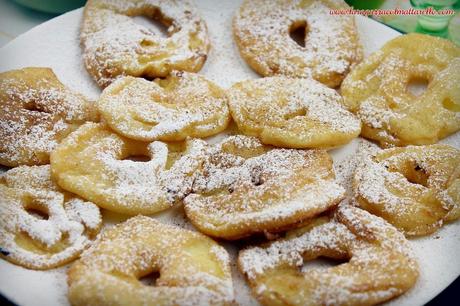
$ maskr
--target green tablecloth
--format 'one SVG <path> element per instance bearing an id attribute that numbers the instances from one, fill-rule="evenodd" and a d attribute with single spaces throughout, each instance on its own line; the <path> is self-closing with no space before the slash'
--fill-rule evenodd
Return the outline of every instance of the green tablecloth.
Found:
<path id="1" fill-rule="evenodd" d="M 448 27 L 444 30 L 439 32 L 425 31 L 418 23 L 416 15 L 394 15 L 372 16 L 370 17 L 381 22 L 403 33 L 418 32 L 443 37 L 451 40 L 460 46 L 460 1 L 458 1 L 454 6 L 456 13 L 450 21 Z M 346 0 L 352 7 L 359 9 L 395 9 L 393 8 L 407 9 L 412 7 L 409 0 L 371 0 L 367 1 L 359 0 Z"/>

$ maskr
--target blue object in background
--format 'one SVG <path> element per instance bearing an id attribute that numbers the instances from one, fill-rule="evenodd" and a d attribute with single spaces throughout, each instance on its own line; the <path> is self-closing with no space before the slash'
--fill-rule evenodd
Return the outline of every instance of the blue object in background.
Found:
<path id="1" fill-rule="evenodd" d="M 28 8 L 43 12 L 55 14 L 60 14 L 80 7 L 85 6 L 86 0 L 13 0 L 17 3 Z"/>

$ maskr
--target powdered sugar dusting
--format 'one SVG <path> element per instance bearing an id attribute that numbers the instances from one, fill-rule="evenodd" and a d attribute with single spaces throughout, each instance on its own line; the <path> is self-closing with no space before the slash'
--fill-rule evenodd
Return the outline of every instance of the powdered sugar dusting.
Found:
<path id="1" fill-rule="evenodd" d="M 225 93 L 216 85 L 196 74 L 184 72 L 174 71 L 165 79 L 160 79 L 155 82 L 151 82 L 143 79 L 130 77 L 122 78 L 105 89 L 98 103 L 99 110 L 110 126 L 118 132 L 130 138 L 147 141 L 158 140 L 175 141 L 184 140 L 187 136 L 198 137 L 206 137 L 217 133 L 225 129 L 230 119 Z"/>
<path id="2" fill-rule="evenodd" d="M 47 22 L 18 38 L 0 50 L 0 57 L 9 60 L 0 62 L 1 71 L 28 66 L 51 66 L 64 84 L 96 100 L 100 91 L 86 72 L 81 62 L 81 55 L 78 39 L 82 10 L 76 10 Z M 457 241 L 460 222 L 454 222 L 444 227 L 434 236 L 429 236 L 409 241 L 415 250 L 420 263 L 421 275 L 414 288 L 402 296 L 388 303 L 400 306 L 426 303 L 456 278 L 459 272 L 458 257 L 460 245 Z M 207 61 L 201 73 L 221 86 L 228 87 L 237 82 L 258 76 L 242 61 L 232 38 L 231 27 L 231 20 L 241 1 L 196 1 L 196 2 L 209 27 L 209 32 L 213 45 Z M 35 271 L 23 269 L 0 259 L 0 290 L 7 298 L 20 305 L 68 305 L 65 269 L 46 271 Z M 381 46 L 383 42 L 400 34 L 368 18 L 357 16 L 358 29 L 365 48 L 365 54 L 369 54 Z M 242 305 L 258 305 L 241 275 L 236 270 L 233 276 L 237 294 L 236 299 Z M 329 151 L 340 160 L 355 150 L 356 140 L 338 150 Z M 180 209 L 176 207 L 161 213 L 162 220 L 167 220 L 190 228 L 193 227 L 180 216 L 177 222 L 169 219 L 169 213 Z M 458 148 L 460 133 L 444 139 Z M 233 254 L 238 250 L 234 243 L 226 243 L 225 247 Z M 126 216 L 117 215 L 116 222 L 124 220 Z M 161 218 L 157 213 L 154 218 Z M 60 277 L 55 279 L 54 274 Z"/>
<path id="3" fill-rule="evenodd" d="M 336 179 L 337 183 L 346 189 L 347 195 L 350 199 L 353 195 L 352 186 L 353 178 L 356 168 L 363 159 L 372 154 L 381 150 L 377 145 L 359 137 L 357 145 L 353 151 L 344 158 L 334 160 L 334 170 L 336 175 Z"/>
<path id="4" fill-rule="evenodd" d="M 235 84 L 228 92 L 231 110 L 233 117 L 242 130 L 261 137 L 262 141 L 277 145 L 286 143 L 291 147 L 329 147 L 345 143 L 359 135 L 361 124 L 359 120 L 341 106 L 342 98 L 333 90 L 313 80 L 305 79 L 291 79 L 284 77 L 272 77 L 245 81 Z"/>
<path id="5" fill-rule="evenodd" d="M 379 141 L 382 145 L 387 147 L 391 146 L 418 145 L 434 143 L 460 129 L 460 116 L 448 102 L 457 100 L 458 96 L 454 89 L 460 80 L 457 72 L 460 68 L 460 48 L 450 41 L 428 35 L 410 33 L 393 39 L 358 65 L 346 78 L 341 87 L 345 105 L 363 121 L 363 136 Z M 410 91 L 416 80 L 423 80 L 427 82 L 427 87 L 417 86 L 419 94 Z"/>
<path id="6" fill-rule="evenodd" d="M 281 2 L 277 1 L 245 1 L 234 19 L 234 33 L 242 55 L 255 70 L 264 75 L 282 74 L 297 77 L 311 77 L 331 87 L 337 86 L 352 66 L 361 59 L 361 52 L 354 23 L 353 16 L 336 16 L 332 19 L 329 14 L 330 8 L 347 8 L 346 4 L 341 1 L 313 1 L 307 4 L 300 1 Z M 289 36 L 290 28 L 301 26 L 307 27 L 305 47 L 298 46 Z"/>
<path id="7" fill-rule="evenodd" d="M 360 199 L 363 206 L 385 216 L 408 235 L 429 234 L 442 225 L 443 221 L 458 218 L 458 197 L 447 192 L 458 176 L 456 169 L 460 160 L 460 151 L 446 145 L 433 145 L 420 147 L 410 146 L 385 150 L 362 156 L 354 177 L 354 196 Z M 408 223 L 407 218 L 416 218 L 417 214 L 424 215 L 429 211 L 430 220 L 425 216 L 421 225 L 418 219 Z M 413 175 L 419 176 L 418 181 L 414 181 Z M 430 221 L 433 223 L 430 228 Z"/>
<path id="8" fill-rule="evenodd" d="M 239 136 L 231 136 L 224 141 L 209 148 L 205 153 L 206 158 L 202 168 L 195 180 L 193 187 L 193 194 L 186 197 L 184 201 L 186 212 L 192 222 L 207 233 L 227 236 L 226 229 L 237 228 L 229 237 L 236 236 L 244 236 L 254 232 L 279 228 L 304 219 L 335 205 L 343 196 L 344 191 L 342 187 L 334 183 L 330 160 L 326 152 L 318 150 L 314 151 L 286 149 L 274 149 L 263 146 L 255 137 Z"/>
<path id="9" fill-rule="evenodd" d="M 96 242 L 69 271 L 70 280 L 69 299 L 74 302 L 86 303 L 97 297 L 103 300 L 105 304 L 111 304 L 124 299 L 109 289 L 114 284 L 118 284 L 117 288 L 122 291 L 129 302 L 134 297 L 143 303 L 147 304 L 153 301 L 165 300 L 173 304 L 184 305 L 225 305 L 232 302 L 234 295 L 227 252 L 223 248 L 208 238 L 200 234 L 160 223 L 150 218 L 138 216 L 104 232 Z M 161 273 L 154 287 L 142 285 L 136 280 L 153 270 Z M 132 282 L 120 282 L 118 278 L 121 274 L 130 278 Z"/>
<path id="10" fill-rule="evenodd" d="M 2 252 L 6 259 L 27 267 L 37 269 L 45 269 L 55 267 L 66 263 L 78 256 L 89 244 L 99 230 L 102 221 L 99 209 L 92 203 L 83 201 L 64 192 L 50 180 L 50 166 L 29 167 L 23 166 L 10 170 L 1 176 L 0 190 L 2 194 L 0 220 L 1 227 L 0 232 L 0 241 Z M 39 210 L 46 214 L 46 218 L 39 217 L 27 211 L 29 209 Z M 24 183 L 31 177 L 31 185 Z"/>
<path id="11" fill-rule="evenodd" d="M 283 284 L 275 285 L 276 269 L 281 268 L 286 276 L 287 287 L 290 278 L 295 278 L 298 285 L 296 295 L 284 297 L 301 304 L 307 300 L 315 304 L 334 305 L 350 302 L 358 304 L 382 302 L 405 291 L 407 287 L 414 283 L 418 275 L 418 266 L 404 236 L 383 220 L 357 208 L 349 206 L 341 206 L 333 219 L 316 224 L 313 228 L 297 235 L 276 241 L 260 247 L 253 247 L 240 252 L 239 264 L 258 296 L 265 295 L 265 299 L 272 300 L 270 292 L 275 292 L 283 298 L 282 288 Z M 348 259 L 347 263 L 331 268 L 312 268 L 299 273 L 305 259 L 310 260 L 322 255 L 330 254 L 332 251 L 335 258 Z M 364 277 L 376 285 L 371 289 L 358 290 L 359 284 Z M 398 280 L 395 271 L 402 272 L 407 279 Z"/>
<path id="12" fill-rule="evenodd" d="M 154 213 L 171 207 L 190 192 L 194 177 L 193 173 L 200 164 L 201 152 L 205 145 L 204 141 L 196 139 L 187 140 L 182 148 L 175 152 L 171 151 L 167 144 L 159 141 L 148 143 L 129 140 L 112 132 L 105 125 L 88 123 L 81 127 L 67 138 L 53 153 L 52 163 L 53 171 L 60 185 L 85 198 L 91 200 L 100 206 L 113 211 L 127 214 Z M 130 160 L 131 156 L 140 156 L 148 157 L 148 161 Z"/>
<path id="13" fill-rule="evenodd" d="M 186 2 L 157 0 L 121 1 L 92 0 L 87 3 L 82 26 L 81 39 L 84 51 L 83 56 L 87 69 L 102 87 L 109 85 L 117 76 L 124 75 L 158 77 L 168 75 L 172 69 L 192 71 L 198 71 L 205 61 L 209 47 L 206 25 L 196 12 L 193 6 Z M 143 25 L 136 24 L 131 17 L 143 15 L 153 18 L 161 19 L 168 27 L 167 33 L 168 37 L 164 38 L 153 32 Z"/>
<path id="14" fill-rule="evenodd" d="M 51 70 L 47 68 L 26 68 L 21 70 L 13 70 L 0 74 L 0 101 L 2 111 L 0 117 L 0 138 L 3 140 L 0 145 L 0 163 L 10 166 L 15 166 L 23 164 L 44 164 L 49 162 L 49 154 L 63 138 L 80 124 L 88 120 L 97 120 L 97 115 L 91 104 L 80 95 L 71 91 L 62 85 Z"/>

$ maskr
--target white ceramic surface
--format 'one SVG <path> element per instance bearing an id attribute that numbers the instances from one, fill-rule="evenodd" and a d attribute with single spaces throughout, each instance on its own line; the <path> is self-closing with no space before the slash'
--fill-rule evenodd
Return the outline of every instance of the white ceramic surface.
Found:
<path id="1" fill-rule="evenodd" d="M 35 28 L 13 40 L 0 50 L 0 71 L 30 66 L 46 66 L 52 68 L 63 83 L 93 99 L 97 99 L 100 90 L 88 75 L 82 63 L 78 37 L 82 11 L 79 9 L 58 17 Z M 419 262 L 421 275 L 415 286 L 404 295 L 388 303 L 388 305 L 422 305 L 434 297 L 452 282 L 460 273 L 460 221 L 443 227 L 439 232 L 427 237 L 410 240 Z M 240 1 L 195 1 L 208 25 L 212 43 L 212 50 L 201 73 L 225 88 L 238 81 L 258 77 L 241 58 L 233 41 L 231 31 L 231 19 L 238 6 Z M 0 259 L 0 292 L 19 305 L 67 305 L 65 273 L 67 267 L 44 272 L 24 269 Z M 358 17 L 357 21 L 361 39 L 366 56 L 376 50 L 387 41 L 400 34 L 368 18 Z M 235 290 L 238 302 L 242 305 L 257 305 L 239 272 L 233 266 Z M 156 216 L 164 222 L 180 224 L 188 228 L 193 228 L 183 217 L 181 209 L 177 208 Z M 356 151 L 358 139 L 344 147 L 331 151 L 335 162 L 339 163 Z M 110 213 L 104 213 L 104 220 L 111 223 L 120 222 L 124 218 Z M 460 148 L 460 132 L 443 141 Z M 225 245 L 234 259 L 237 252 L 236 247 L 226 243 Z"/>

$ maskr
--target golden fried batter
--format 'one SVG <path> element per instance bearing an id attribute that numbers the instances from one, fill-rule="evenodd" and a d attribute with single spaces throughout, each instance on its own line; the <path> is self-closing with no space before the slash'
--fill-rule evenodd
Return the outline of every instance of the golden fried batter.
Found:
<path id="1" fill-rule="evenodd" d="M 86 68 L 91 75 L 101 87 L 107 87 L 117 76 L 126 75 L 152 78 L 167 76 L 173 70 L 181 70 L 193 72 L 199 71 L 205 62 L 210 45 L 206 25 L 191 4 L 185 1 L 172 0 L 168 1 L 158 0 L 149 1 L 145 0 L 90 0 L 86 2 L 81 29 L 81 39 L 83 50 L 83 57 Z M 138 24 L 132 19 L 136 16 L 143 16 L 156 20 L 167 27 L 167 38 L 143 25 Z"/>
<path id="2" fill-rule="evenodd" d="M 37 165 L 49 163 L 49 154 L 57 146 L 60 141 L 86 121 L 96 121 L 98 117 L 96 108 L 81 95 L 73 92 L 62 84 L 50 68 L 36 68 L 27 68 L 0 73 L 0 164 L 12 167 L 23 165 Z"/>
<path id="3" fill-rule="evenodd" d="M 344 189 L 335 183 L 331 157 L 323 150 L 310 150 L 278 149 L 262 145 L 256 138 L 245 136 L 232 136 L 206 149 L 204 163 L 197 175 L 190 195 L 184 199 L 185 212 L 190 221 L 201 231 L 211 236 L 232 240 L 263 232 L 275 232 L 294 227 L 301 222 L 335 206 L 344 197 Z"/>
<path id="4" fill-rule="evenodd" d="M 342 107 L 342 98 L 337 92 L 316 81 L 307 79 L 292 79 L 284 77 L 269 77 L 255 80 L 249 80 L 237 83 L 228 90 L 229 104 L 232 116 L 241 131 L 248 135 L 259 137 L 263 143 L 282 147 L 297 148 L 328 148 L 346 144 L 359 135 L 361 124 L 355 116 Z"/>
<path id="5" fill-rule="evenodd" d="M 163 224 L 149 217 L 137 216 L 104 232 L 99 240 L 68 270 L 69 300 L 72 305 L 187 305 L 232 305 L 234 295 L 228 255 L 225 249 L 209 238 L 201 234 L 173 226 Z M 145 285 L 139 279 L 153 272 L 160 272 L 154 286 Z"/>
<path id="6" fill-rule="evenodd" d="M 238 262 L 240 270 L 246 275 L 255 297 L 264 305 L 371 305 L 378 304 L 400 295 L 412 287 L 418 277 L 418 265 L 409 248 L 408 242 L 401 233 L 382 219 L 356 207 L 341 205 L 331 220 L 327 218 L 316 219 L 306 227 L 288 233 L 287 237 L 258 247 L 249 248 L 240 252 Z M 347 262 L 331 267 L 303 267 L 304 263 L 318 258 L 324 257 Z"/>
<path id="7" fill-rule="evenodd" d="M 345 2 L 340 0 L 333 1 L 329 0 L 245 0 L 235 16 L 233 22 L 233 33 L 241 55 L 256 72 L 264 76 L 283 75 L 294 77 L 312 78 L 330 87 L 338 86 L 354 64 L 360 61 L 362 56 L 354 16 L 339 15 L 331 16 L 330 9 L 344 9 L 349 8 Z M 300 45 L 290 37 L 290 33 L 295 32 L 303 29 L 304 46 Z"/>
<path id="8" fill-rule="evenodd" d="M 94 203 L 82 201 L 74 195 L 59 188 L 51 179 L 49 165 L 42 166 L 21 166 L 10 170 L 0 176 L 0 243 L 1 257 L 13 263 L 32 269 L 43 270 L 61 266 L 77 258 L 84 249 L 88 247 L 99 231 L 102 221 L 99 209 Z"/>
<path id="9" fill-rule="evenodd" d="M 448 40 L 427 35 L 419 34 L 406 34 L 398 37 L 388 42 L 380 49 L 360 64 L 347 76 L 341 87 L 344 105 L 361 119 L 363 125 L 361 135 L 365 137 L 376 141 L 385 147 L 396 146 L 432 144 L 460 129 L 460 48 Z M 408 88 L 413 82 L 422 83 L 424 80 L 428 83 L 426 90 L 418 96 L 410 92 Z"/>
<path id="10" fill-rule="evenodd" d="M 427 146 L 410 146 L 402 148 L 394 148 L 381 151 L 374 156 L 368 156 L 362 160 L 355 173 L 353 184 L 354 193 L 358 203 L 364 209 L 385 219 L 408 236 L 425 235 L 435 232 L 439 228 L 447 221 L 455 220 L 460 217 L 460 151 L 448 145 L 436 144 Z"/>
<path id="11" fill-rule="evenodd" d="M 216 85 L 198 74 L 174 71 L 171 75 L 164 79 L 157 79 L 154 83 L 141 78 L 126 77 L 118 80 L 104 90 L 98 102 L 99 111 L 110 127 L 119 133 L 129 138 L 145 141 L 161 140 L 166 141 L 180 141 L 188 137 L 207 137 L 218 133 L 226 128 L 230 120 L 230 115 L 227 103 L 227 98 L 224 91 Z"/>
<path id="12" fill-rule="evenodd" d="M 200 164 L 200 151 L 205 144 L 200 140 L 190 140 L 182 144 L 169 145 L 159 141 L 151 143 L 130 140 L 116 134 L 103 124 L 87 123 L 66 138 L 51 155 L 52 174 L 57 183 L 63 188 L 79 195 L 83 198 L 87 199 L 106 209 L 125 214 L 152 214 L 169 208 L 191 191 L 194 173 Z"/>

